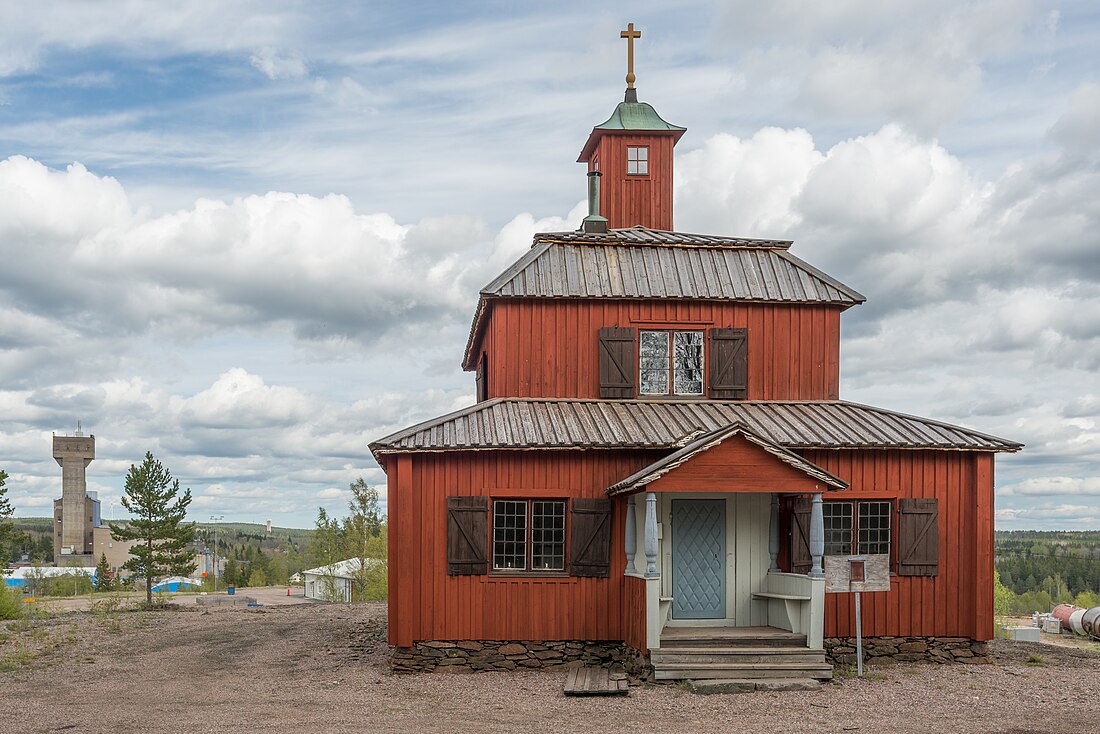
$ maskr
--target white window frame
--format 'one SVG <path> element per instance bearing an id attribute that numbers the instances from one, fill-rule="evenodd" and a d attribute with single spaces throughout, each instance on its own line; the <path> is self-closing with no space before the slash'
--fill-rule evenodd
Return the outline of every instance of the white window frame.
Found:
<path id="1" fill-rule="evenodd" d="M 705 330 L 699 329 L 673 329 L 640 329 L 638 339 L 638 395 L 643 396 L 699 397 L 706 395 L 706 355 L 707 343 Z M 641 344 L 644 333 L 657 333 L 666 335 L 666 351 L 668 363 L 668 389 L 664 392 L 643 392 L 642 365 L 642 353 Z M 676 333 L 687 333 L 700 335 L 700 390 L 696 392 L 676 392 L 675 337 Z"/>
<path id="2" fill-rule="evenodd" d="M 648 164 L 649 160 L 648 154 L 649 146 L 627 146 L 627 174 L 634 176 L 649 176 Z"/>
<path id="3" fill-rule="evenodd" d="M 562 498 L 549 498 L 543 497 L 529 498 L 501 497 L 493 499 L 491 539 L 492 545 L 492 570 L 503 574 L 520 572 L 557 574 L 565 572 L 567 567 L 567 525 L 568 511 L 566 500 Z M 497 542 L 517 544 L 517 541 L 498 538 L 498 531 L 502 533 L 516 528 L 498 527 L 498 506 L 504 503 L 524 505 L 523 527 L 523 564 L 519 566 L 503 566 L 498 564 L 499 556 L 497 550 Z M 554 533 L 556 528 L 543 528 L 539 529 L 535 527 L 535 506 L 539 503 L 559 506 L 561 519 L 560 540 L 554 538 L 537 540 L 535 536 L 539 531 Z M 534 555 L 536 543 L 560 545 L 560 566 L 550 567 L 534 567 Z M 515 552 L 502 554 L 506 558 L 515 558 Z M 513 513 L 510 517 L 519 517 Z"/>

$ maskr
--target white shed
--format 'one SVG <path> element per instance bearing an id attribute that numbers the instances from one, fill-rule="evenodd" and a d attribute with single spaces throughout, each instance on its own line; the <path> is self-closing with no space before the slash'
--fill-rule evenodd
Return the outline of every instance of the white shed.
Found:
<path id="1" fill-rule="evenodd" d="M 304 591 L 304 598 L 338 602 L 351 602 L 352 586 L 355 575 L 361 568 L 375 566 L 385 562 L 381 560 L 366 558 L 352 558 L 324 566 L 303 571 Z"/>

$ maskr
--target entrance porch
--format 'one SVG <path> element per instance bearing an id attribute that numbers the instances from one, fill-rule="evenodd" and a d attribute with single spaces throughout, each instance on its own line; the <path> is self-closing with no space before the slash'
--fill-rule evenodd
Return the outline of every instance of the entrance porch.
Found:
<path id="1" fill-rule="evenodd" d="M 800 678 L 832 677 L 823 655 L 824 600 L 822 492 L 846 488 L 847 484 L 805 460 L 735 425 L 696 438 L 678 451 L 610 488 L 608 494 L 624 498 L 626 516 L 624 589 L 635 614 L 644 614 L 644 641 L 659 678 L 741 678 L 778 677 L 801 671 Z M 779 516 L 780 495 L 810 495 L 812 499 L 807 541 L 813 563 L 808 574 L 783 573 L 778 565 L 780 543 Z"/>

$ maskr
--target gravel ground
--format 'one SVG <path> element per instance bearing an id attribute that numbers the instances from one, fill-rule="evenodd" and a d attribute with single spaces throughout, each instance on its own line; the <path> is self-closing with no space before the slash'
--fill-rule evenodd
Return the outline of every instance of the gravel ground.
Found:
<path id="1" fill-rule="evenodd" d="M 817 692 L 697 696 L 676 685 L 634 687 L 627 698 L 565 698 L 561 692 L 564 672 L 395 675 L 388 674 L 384 604 L 316 605 L 204 610 L 190 605 L 157 612 L 71 613 L 55 616 L 31 630 L 8 632 L 0 647 L 0 732 L 216 732 L 233 731 L 315 733 L 364 731 L 593 732 L 645 731 L 664 732 L 1001 732 L 1015 734 L 1097 732 L 1100 710 L 1095 684 L 1100 678 L 1100 651 L 997 641 L 989 664 L 871 667 L 865 680 L 843 677 Z M 1031 653 L 1042 655 L 1043 665 L 1027 665 Z"/>

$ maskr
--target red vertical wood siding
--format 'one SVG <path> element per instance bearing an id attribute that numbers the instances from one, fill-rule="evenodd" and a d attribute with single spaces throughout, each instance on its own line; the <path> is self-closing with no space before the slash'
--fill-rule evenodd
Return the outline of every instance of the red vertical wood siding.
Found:
<path id="1" fill-rule="evenodd" d="M 955 636 L 983 640 L 991 639 L 993 630 L 992 593 L 993 491 L 992 454 L 954 451 L 911 451 L 889 450 L 843 451 L 807 450 L 800 453 L 819 466 L 851 483 L 851 488 L 827 499 L 894 499 L 908 497 L 935 498 L 939 499 L 939 574 L 933 577 L 892 576 L 890 592 L 864 594 L 863 633 L 868 636 Z M 855 631 L 854 598 L 852 594 L 826 594 L 825 637 L 853 636 Z"/>
<path id="2" fill-rule="evenodd" d="M 488 397 L 599 398 L 598 331 L 605 326 L 644 328 L 748 328 L 748 400 L 827 400 L 839 398 L 840 308 L 820 305 L 766 304 L 664 300 L 533 300 L 496 300 L 480 348 L 488 353 Z"/>
<path id="3" fill-rule="evenodd" d="M 394 456 L 388 464 L 391 575 L 389 616 L 390 644 L 409 647 L 413 641 L 439 639 L 579 639 L 622 640 L 644 650 L 644 580 L 624 577 L 623 526 L 625 515 L 621 499 L 614 502 L 610 578 L 529 578 L 446 575 L 446 497 L 450 495 L 603 497 L 605 488 L 654 461 L 661 452 L 621 451 L 493 451 Z M 870 636 L 955 636 L 983 640 L 992 638 L 993 456 L 988 453 L 884 450 L 801 451 L 807 459 L 851 483 L 851 489 L 830 495 L 830 499 L 890 499 L 923 497 L 939 499 L 940 567 L 936 577 L 892 577 L 890 592 L 864 595 L 864 634 Z M 847 593 L 826 596 L 825 636 L 854 636 L 854 598 Z M 785 563 L 788 544 L 782 543 L 781 563 Z"/>
<path id="4" fill-rule="evenodd" d="M 662 492 L 785 492 L 798 493 L 827 491 L 827 485 L 782 461 L 775 456 L 740 436 L 734 436 L 698 455 L 648 484 L 645 491 Z"/>
<path id="5" fill-rule="evenodd" d="M 455 495 L 502 497 L 605 497 L 605 488 L 651 462 L 659 455 L 652 452 L 599 451 L 579 452 L 492 451 L 399 456 L 390 465 L 389 523 L 397 532 L 391 535 L 389 642 L 404 648 L 419 640 L 491 639 L 549 640 L 561 639 L 622 640 L 627 637 L 623 616 L 625 554 L 623 550 L 624 505 L 622 500 L 614 502 L 610 574 L 608 578 L 546 577 L 447 576 L 446 549 L 446 497 Z"/>
<path id="6" fill-rule="evenodd" d="M 621 597 L 622 601 L 622 628 L 626 644 L 644 653 L 648 652 L 647 643 L 646 602 L 646 579 L 636 576 L 623 576 L 622 580 L 623 588 Z"/>
<path id="7" fill-rule="evenodd" d="M 676 139 L 671 135 L 637 134 L 603 134 L 594 154 L 599 157 L 599 169 L 601 173 L 600 214 L 607 218 L 609 228 L 624 228 L 640 225 L 659 230 L 673 230 L 673 149 Z M 627 147 L 648 147 L 648 175 L 627 175 Z"/>

